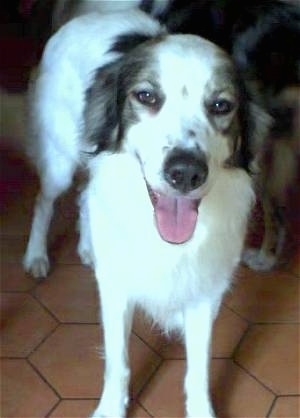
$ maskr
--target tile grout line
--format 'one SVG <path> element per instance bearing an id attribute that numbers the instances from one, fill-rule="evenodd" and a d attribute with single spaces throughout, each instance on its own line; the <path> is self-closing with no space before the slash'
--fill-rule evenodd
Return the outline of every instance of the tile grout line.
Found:
<path id="1" fill-rule="evenodd" d="M 275 406 L 275 404 L 278 398 L 278 395 L 274 397 L 273 402 L 272 402 L 268 411 L 266 415 L 266 418 L 269 418 L 270 417 L 273 410 Z"/>
<path id="2" fill-rule="evenodd" d="M 233 350 L 230 358 L 234 361 L 235 361 L 235 357 L 240 348 L 250 331 L 253 326 L 253 324 L 252 323 L 248 323 L 248 325 L 244 332 L 241 336 L 234 349 Z"/>
<path id="3" fill-rule="evenodd" d="M 61 322 L 57 316 L 41 301 L 36 294 L 36 288 L 35 288 L 30 291 L 29 292 L 36 302 L 51 316 L 54 320 L 60 324 L 61 324 Z"/>
<path id="4" fill-rule="evenodd" d="M 233 360 L 234 364 L 242 370 L 252 378 L 269 392 L 276 397 L 278 394 L 274 392 L 274 390 L 270 388 L 263 382 L 259 379 L 246 368 L 239 363 L 238 361 L 233 358 Z"/>
<path id="5" fill-rule="evenodd" d="M 153 414 L 149 412 L 147 408 L 143 405 L 141 401 L 138 399 L 136 402 L 138 406 L 140 406 L 149 416 L 149 417 L 153 418 L 154 416 Z"/>
<path id="6" fill-rule="evenodd" d="M 224 306 L 237 316 L 242 320 L 245 321 L 248 325 L 252 325 L 253 323 L 254 322 L 250 320 L 242 315 L 230 306 L 225 302 L 223 302 L 222 305 Z"/>
<path id="7" fill-rule="evenodd" d="M 27 360 L 29 360 L 29 357 L 33 355 L 48 339 L 49 338 L 52 336 L 61 325 L 60 323 L 56 321 L 57 323 L 55 327 L 37 344 L 30 352 L 26 357 L 23 357 Z"/>
<path id="8" fill-rule="evenodd" d="M 161 360 L 163 361 L 164 359 L 162 355 L 145 340 L 140 336 L 139 336 L 137 332 L 132 329 L 131 333 L 134 335 L 153 352 L 157 355 L 158 355 Z"/>
<path id="9" fill-rule="evenodd" d="M 56 390 L 39 370 L 30 360 L 28 357 L 26 360 L 31 368 L 36 372 L 41 379 L 54 393 L 58 398 L 60 402 L 63 399 L 57 390 Z"/>
<path id="10" fill-rule="evenodd" d="M 45 413 L 45 418 L 49 418 L 52 413 L 53 412 L 54 412 L 57 407 L 58 407 L 62 400 L 63 399 L 58 399 L 57 403 L 51 408 L 50 409 L 46 415 Z"/>
<path id="11" fill-rule="evenodd" d="M 158 371 L 161 367 L 164 361 L 159 355 L 160 359 L 160 361 L 153 371 L 146 380 L 141 386 L 141 387 L 138 392 L 137 392 L 135 396 L 136 400 L 139 400 L 139 398 L 146 387 L 154 377 L 154 376 Z"/>

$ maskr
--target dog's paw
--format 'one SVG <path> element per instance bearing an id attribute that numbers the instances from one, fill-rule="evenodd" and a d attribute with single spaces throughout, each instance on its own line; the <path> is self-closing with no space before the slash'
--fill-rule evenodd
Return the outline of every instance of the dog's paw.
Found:
<path id="1" fill-rule="evenodd" d="M 49 262 L 47 255 L 42 255 L 38 257 L 34 257 L 33 259 L 25 255 L 24 259 L 23 260 L 23 264 L 25 271 L 31 274 L 34 278 L 38 279 L 42 279 L 46 277 L 47 277 L 49 270 L 50 267 Z"/>
<path id="2" fill-rule="evenodd" d="M 192 410 L 188 410 L 186 416 L 186 418 L 195 418 L 193 417 L 202 418 L 216 418 L 216 416 L 214 413 L 210 408 L 207 409 L 203 408 L 205 409 L 199 408 L 201 409 Z"/>
<path id="3" fill-rule="evenodd" d="M 272 269 L 276 264 L 277 260 L 275 255 L 266 253 L 260 249 L 252 248 L 247 248 L 244 252 L 242 258 L 243 263 L 245 264 L 250 268 L 257 271 L 268 271 Z"/>
<path id="4" fill-rule="evenodd" d="M 99 413 L 96 411 L 88 418 L 106 418 L 108 417 L 104 415 Z"/>
<path id="5" fill-rule="evenodd" d="M 101 408 L 96 410 L 95 410 L 93 414 L 89 417 L 92 418 L 124 418 L 125 416 L 123 413 L 122 415 L 119 413 L 113 413 L 115 412 L 109 413 L 109 414 L 104 411 L 101 410 Z"/>
<path id="6" fill-rule="evenodd" d="M 216 418 L 213 408 L 210 402 L 206 399 L 202 400 L 202 402 L 199 402 L 199 398 L 197 399 L 193 398 L 195 399 L 187 399 L 185 407 L 186 411 L 186 418 L 190 418 L 194 417 L 201 418 Z"/>
<path id="7" fill-rule="evenodd" d="M 94 266 L 93 259 L 90 251 L 89 250 L 78 247 L 78 252 L 80 259 L 82 263 L 83 264 L 87 266 L 92 267 Z"/>
<path id="8" fill-rule="evenodd" d="M 94 266 L 92 252 L 92 248 L 90 240 L 88 235 L 86 231 L 85 232 L 81 231 L 79 242 L 77 247 L 77 251 L 82 263 L 87 266 L 93 267 Z"/>
<path id="9" fill-rule="evenodd" d="M 121 395 L 119 401 L 114 397 L 107 396 L 101 398 L 101 400 L 98 406 L 90 418 L 123 418 L 126 416 L 126 412 L 129 401 L 129 397 Z"/>

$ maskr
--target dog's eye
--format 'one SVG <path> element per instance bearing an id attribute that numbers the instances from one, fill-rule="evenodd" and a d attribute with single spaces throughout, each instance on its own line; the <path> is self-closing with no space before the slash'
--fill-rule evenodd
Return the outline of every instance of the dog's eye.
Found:
<path id="1" fill-rule="evenodd" d="M 234 103 L 226 99 L 220 99 L 213 101 L 209 106 L 209 112 L 214 115 L 219 116 L 227 115 L 227 114 L 231 113 L 234 108 Z"/>
<path id="2" fill-rule="evenodd" d="M 134 93 L 134 96 L 140 103 L 150 107 L 154 107 L 157 103 L 158 99 L 155 93 L 154 93 L 150 91 L 145 90 L 141 91 L 138 91 Z"/>

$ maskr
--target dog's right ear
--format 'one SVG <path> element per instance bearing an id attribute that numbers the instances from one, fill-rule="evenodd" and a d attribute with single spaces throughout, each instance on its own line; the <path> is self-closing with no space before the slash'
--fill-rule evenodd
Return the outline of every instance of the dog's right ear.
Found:
<path id="1" fill-rule="evenodd" d="M 119 58 L 97 70 L 92 84 L 86 93 L 86 103 L 84 111 L 84 137 L 88 144 L 93 145 L 92 153 L 95 154 L 105 151 L 118 151 L 121 144 L 121 137 L 122 133 L 119 124 L 124 98 L 120 96 L 125 92 L 119 90 L 119 77 L 123 61 L 123 57 L 139 45 L 155 37 L 155 34 L 128 33 L 117 37 L 114 42 L 109 51 L 113 53 L 122 54 Z M 158 26 L 157 31 L 157 35 L 164 33 L 164 29 Z"/>
<path id="2" fill-rule="evenodd" d="M 118 147 L 118 127 L 119 123 L 118 94 L 117 90 L 118 76 L 120 68 L 120 59 L 102 67 L 96 71 L 93 83 L 86 92 L 86 102 L 84 112 L 84 137 L 88 144 L 92 146 L 92 154 L 96 154 L 105 151 L 117 151 Z"/>

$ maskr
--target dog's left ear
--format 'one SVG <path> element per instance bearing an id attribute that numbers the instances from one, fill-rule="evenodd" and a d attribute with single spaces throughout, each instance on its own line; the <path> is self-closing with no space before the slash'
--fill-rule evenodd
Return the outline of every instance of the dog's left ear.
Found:
<path id="1" fill-rule="evenodd" d="M 97 70 L 93 83 L 86 93 L 86 102 L 84 112 L 84 137 L 88 144 L 92 146 L 92 153 L 96 154 L 105 151 L 117 151 L 118 147 L 119 114 L 118 103 L 118 91 L 117 86 L 120 67 L 120 60 L 117 60 Z"/>

